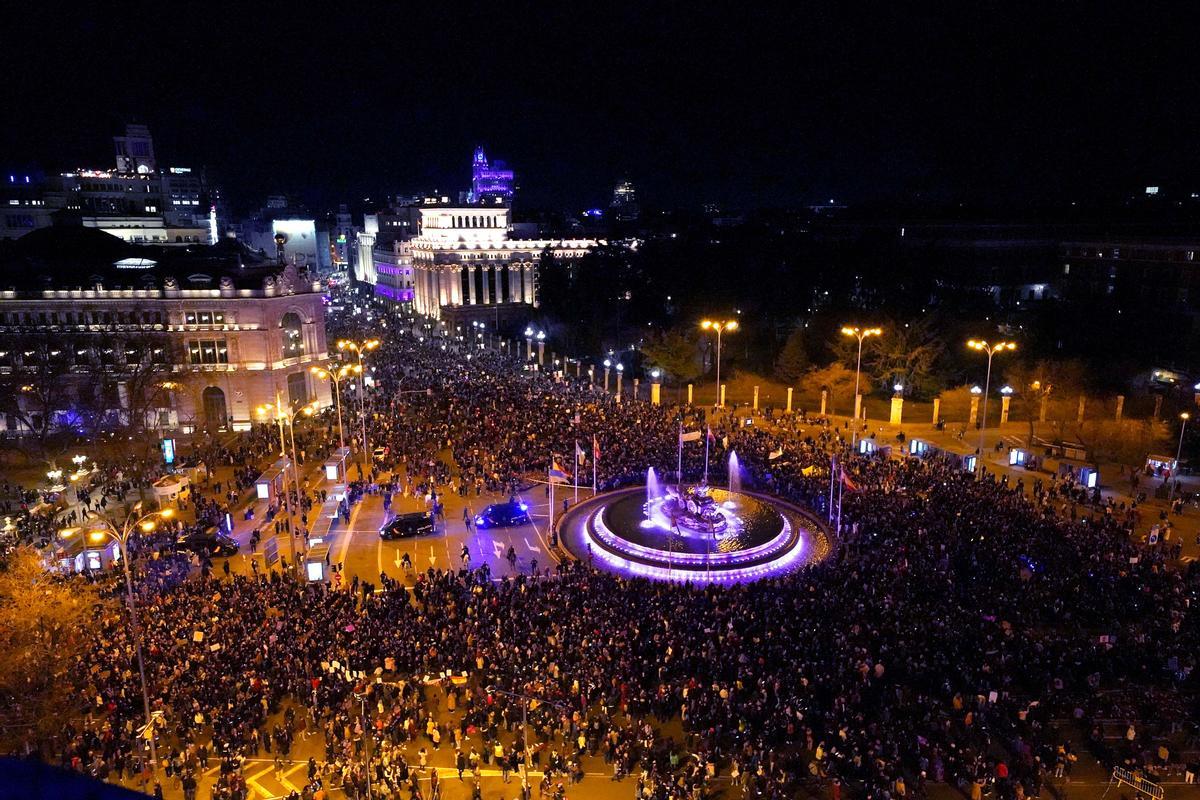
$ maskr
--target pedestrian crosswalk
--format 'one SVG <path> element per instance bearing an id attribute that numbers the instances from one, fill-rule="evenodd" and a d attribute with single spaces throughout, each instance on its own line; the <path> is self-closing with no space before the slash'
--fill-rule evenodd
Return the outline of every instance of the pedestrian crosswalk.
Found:
<path id="1" fill-rule="evenodd" d="M 280 800 L 293 792 L 302 793 L 307 781 L 307 763 L 302 761 L 291 764 L 277 772 L 272 761 L 265 759 L 246 759 L 242 771 L 253 800 Z M 454 767 L 430 767 L 418 773 L 421 783 L 428 783 L 434 771 L 442 781 L 459 779 L 459 771 Z M 498 768 L 488 767 L 479 769 L 480 778 L 502 779 L 505 773 Z M 210 785 L 219 777 L 219 766 L 213 766 L 203 772 L 204 782 Z M 585 777 L 608 777 L 608 773 L 596 772 L 586 772 Z M 509 781 L 519 783 L 519 776 L 509 772 Z M 466 770 L 462 777 L 467 780 L 471 780 L 472 771 Z"/>

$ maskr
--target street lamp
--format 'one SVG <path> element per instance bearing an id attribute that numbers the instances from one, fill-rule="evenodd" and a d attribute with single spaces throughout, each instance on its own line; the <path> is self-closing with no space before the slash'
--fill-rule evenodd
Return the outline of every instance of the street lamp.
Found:
<path id="1" fill-rule="evenodd" d="M 122 522 L 97 514 L 85 521 L 90 528 L 87 536 L 89 540 L 98 543 L 110 538 L 117 544 L 124 569 L 126 588 L 126 600 L 133 632 L 142 693 L 147 735 L 151 751 L 152 771 L 157 781 L 157 755 L 145 672 L 143 655 L 142 632 L 134 598 L 128 543 L 135 532 L 149 533 L 153 531 L 159 519 L 172 519 L 175 509 L 167 508 L 141 515 L 142 502 L 138 501 Z M 81 529 L 69 528 L 59 532 L 63 539 L 69 538 Z"/>
<path id="2" fill-rule="evenodd" d="M 338 350 L 348 350 L 355 353 L 359 368 L 355 374 L 361 374 L 360 385 L 360 397 L 361 429 L 363 449 L 363 456 L 364 468 L 367 464 L 368 450 L 366 430 L 365 395 L 365 376 L 363 368 L 363 353 L 376 349 L 380 344 L 379 339 L 369 339 L 361 342 L 357 342 L 349 340 L 340 340 L 337 344 Z"/>
<path id="3" fill-rule="evenodd" d="M 979 439 L 977 462 L 976 466 L 978 479 L 982 481 L 983 469 L 984 445 L 984 434 L 986 427 L 987 416 L 988 396 L 990 384 L 990 376 L 993 356 L 998 353 L 1015 350 L 1017 346 L 1012 342 L 1004 341 L 990 344 L 986 341 L 972 339 L 967 342 L 967 346 L 972 349 L 987 354 L 987 370 L 983 395 L 983 408 Z"/>
<path id="4" fill-rule="evenodd" d="M 524 333 L 527 343 L 526 359 L 528 360 L 532 359 L 532 342 L 534 335 L 533 327 L 527 326 Z"/>
<path id="5" fill-rule="evenodd" d="M 538 345 L 538 362 L 539 366 L 544 365 L 544 348 L 546 335 L 544 331 L 538 330 L 536 337 Z"/>
<path id="6" fill-rule="evenodd" d="M 260 415 L 267 415 L 273 411 L 275 419 L 278 425 L 280 437 L 281 457 L 287 457 L 284 433 L 284 422 L 288 424 L 291 447 L 291 459 L 293 482 L 295 487 L 298 505 L 301 497 L 301 486 L 299 480 L 294 437 L 294 427 L 295 419 L 298 415 L 311 416 L 316 412 L 318 405 L 315 401 L 294 409 L 288 408 L 279 403 L 278 396 L 275 404 L 263 404 L 256 409 Z M 289 493 L 285 491 L 285 509 L 289 517 L 290 533 L 294 537 L 297 531 L 294 513 L 289 497 Z M 293 555 L 296 551 L 294 539 L 293 540 Z M 298 557 L 296 567 L 300 568 Z"/>
<path id="7" fill-rule="evenodd" d="M 610 369 L 612 365 L 611 359 L 607 358 L 603 361 L 604 369 L 604 390 L 606 394 L 609 392 L 609 385 Z"/>
<path id="8" fill-rule="evenodd" d="M 1175 468 L 1172 475 L 1171 483 L 1169 488 L 1168 503 L 1172 502 L 1175 485 L 1179 468 L 1179 462 L 1181 457 L 1182 445 L 1186 428 L 1190 415 L 1188 412 L 1183 412 L 1178 416 L 1182 421 L 1175 462 Z"/>
<path id="9" fill-rule="evenodd" d="M 615 366 L 617 373 L 616 393 L 619 399 L 622 393 L 622 380 L 624 368 L 623 364 L 618 362 Z"/>
<path id="10" fill-rule="evenodd" d="M 716 405 L 723 408 L 723 398 L 721 394 L 720 366 L 721 360 L 721 342 L 723 333 L 736 331 L 739 323 L 735 320 L 714 321 L 705 319 L 701 323 L 701 328 L 706 331 L 710 330 L 715 331 L 717 344 L 716 359 L 716 376 L 718 399 Z"/>
<path id="11" fill-rule="evenodd" d="M 361 366 L 357 365 L 343 364 L 338 368 L 332 363 L 324 367 L 314 366 L 310 368 L 311 373 L 317 377 L 330 382 L 334 385 L 335 392 L 335 403 L 337 416 L 339 437 L 339 447 L 344 449 L 345 445 L 343 427 L 342 411 L 340 400 L 340 388 L 342 380 L 353 374 L 361 373 Z"/>
<path id="12" fill-rule="evenodd" d="M 861 359 L 864 340 L 869 337 L 882 335 L 882 329 L 877 327 L 864 329 L 857 326 L 843 326 L 840 331 L 843 335 L 852 337 L 857 339 L 858 343 L 856 367 L 855 399 L 854 416 L 856 423 L 853 430 L 852 439 L 852 444 L 856 439 L 858 427 L 858 421 L 861 417 L 861 396 L 860 391 Z"/>
<path id="13" fill-rule="evenodd" d="M 517 692 L 507 691 L 491 685 L 486 687 L 487 692 L 506 696 L 520 700 L 522 704 L 522 727 L 521 740 L 524 753 L 524 770 L 523 781 L 529 781 L 530 763 L 530 751 L 527 716 L 529 704 L 534 703 L 549 705 L 565 712 L 566 707 L 557 703 Z"/>

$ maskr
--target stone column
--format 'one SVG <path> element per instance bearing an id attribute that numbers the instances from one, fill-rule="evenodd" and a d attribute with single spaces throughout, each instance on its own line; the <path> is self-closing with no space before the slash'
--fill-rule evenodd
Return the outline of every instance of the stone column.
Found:
<path id="1" fill-rule="evenodd" d="M 752 410 L 757 411 L 759 407 L 759 386 L 753 386 L 753 395 Z"/>
<path id="2" fill-rule="evenodd" d="M 494 281 L 494 302 L 498 304 L 503 302 L 503 294 L 501 280 L 501 268 L 499 264 L 493 265 Z"/>
<path id="3" fill-rule="evenodd" d="M 661 399 L 661 384 L 657 381 L 651 382 L 651 394 L 650 401 L 652 405 L 660 405 Z"/>
<path id="4" fill-rule="evenodd" d="M 1007 394 L 1002 396 L 1002 402 L 1000 420 L 1000 425 L 1002 426 L 1008 423 L 1011 403 L 1011 396 Z"/>
<path id="5" fill-rule="evenodd" d="M 491 303 L 490 296 L 490 285 L 489 276 L 487 271 L 487 267 L 483 265 L 479 265 L 481 280 L 481 302 L 486 305 Z"/>
<path id="6" fill-rule="evenodd" d="M 726 384 L 721 384 L 719 388 L 719 407 L 723 408 L 725 407 L 726 389 Z"/>
<path id="7" fill-rule="evenodd" d="M 827 411 L 828 390 L 822 388 L 821 393 L 820 415 L 825 417 Z"/>
<path id="8" fill-rule="evenodd" d="M 509 261 L 508 266 L 508 282 L 509 294 L 513 302 L 521 302 L 521 298 L 519 280 L 519 274 L 520 266 Z"/>
<path id="9" fill-rule="evenodd" d="M 902 424 L 902 411 L 904 402 L 904 398 L 900 393 L 896 393 L 891 399 L 890 416 L 889 420 L 890 424 L 898 426 Z"/>
<path id="10" fill-rule="evenodd" d="M 788 387 L 786 394 L 786 413 L 792 413 L 793 391 L 793 387 Z"/>
<path id="11" fill-rule="evenodd" d="M 693 403 L 693 384 L 689 383 L 687 387 L 687 404 L 690 405 Z"/>
<path id="12" fill-rule="evenodd" d="M 476 293 L 475 268 L 472 266 L 466 266 L 466 273 L 468 277 L 468 299 L 470 305 L 477 305 L 477 300 Z"/>
<path id="13" fill-rule="evenodd" d="M 1122 420 L 1123 414 L 1123 408 L 1125 400 L 1125 395 L 1117 395 L 1116 406 L 1115 419 L 1118 423 Z"/>
<path id="14" fill-rule="evenodd" d="M 932 424 L 936 426 L 939 420 L 940 408 L 940 398 L 934 398 L 933 402 L 932 419 Z"/>

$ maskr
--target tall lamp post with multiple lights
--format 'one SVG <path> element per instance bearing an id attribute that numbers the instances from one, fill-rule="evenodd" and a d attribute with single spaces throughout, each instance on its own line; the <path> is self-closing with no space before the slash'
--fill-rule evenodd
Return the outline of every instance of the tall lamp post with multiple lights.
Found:
<path id="1" fill-rule="evenodd" d="M 858 421 L 862 415 L 862 397 L 860 392 L 861 360 L 864 340 L 870 337 L 882 335 L 882 329 L 877 327 L 873 328 L 861 328 L 857 326 L 842 326 L 841 333 L 846 336 L 856 338 L 858 343 L 857 352 L 854 410 L 855 425 L 853 429 L 852 442 L 856 439 L 858 428 Z"/>
<path id="2" fill-rule="evenodd" d="M 282 456 L 287 457 L 284 436 L 284 423 L 288 427 L 290 442 L 292 473 L 298 504 L 302 495 L 301 486 L 299 478 L 294 435 L 294 426 L 296 417 L 300 415 L 311 416 L 318 410 L 318 403 L 314 402 L 292 409 L 286 407 L 280 403 L 278 397 L 275 404 L 263 404 L 256 409 L 260 415 L 272 414 L 279 427 Z M 287 510 L 292 521 L 292 537 L 297 535 L 293 511 L 289 506 Z M 296 569 L 301 569 L 300 559 L 296 558 Z M 287 493 L 285 491 L 285 506 L 289 505 Z M 295 542 L 293 538 L 293 553 L 295 553 Z"/>
<path id="3" fill-rule="evenodd" d="M 367 471 L 369 454 L 366 430 L 365 391 L 365 384 L 366 376 L 363 361 L 364 354 L 377 348 L 380 344 L 379 339 L 369 339 L 359 342 L 348 340 L 341 340 L 336 343 L 339 350 L 353 352 L 356 356 L 359 369 L 355 371 L 360 377 L 360 392 L 359 392 L 364 471 Z"/>
<path id="4" fill-rule="evenodd" d="M 151 712 L 144 665 L 142 631 L 135 600 L 128 547 L 131 538 L 136 532 L 151 533 L 160 519 L 170 520 L 174 515 L 174 509 L 167 508 L 141 514 L 143 504 L 139 501 L 132 508 L 123 521 L 97 514 L 87 519 L 82 528 L 68 528 L 60 531 L 60 536 L 67 540 L 76 534 L 85 535 L 90 542 L 99 543 L 109 539 L 116 543 L 124 570 L 126 589 L 126 599 L 134 640 L 143 700 L 147 738 L 150 744 L 152 771 L 157 778 L 157 754 L 154 733 L 151 727 L 153 719 Z"/>
<path id="5" fill-rule="evenodd" d="M 984 451 L 984 435 L 987 421 L 988 395 L 990 387 L 990 377 L 992 366 L 992 361 L 995 354 L 1016 349 L 1016 344 L 1009 341 L 1003 341 L 992 344 L 986 341 L 972 339 L 967 342 L 968 347 L 979 352 L 987 353 L 987 368 L 983 398 L 983 407 L 981 420 L 976 468 L 978 480 L 982 480 Z"/>
<path id="6" fill-rule="evenodd" d="M 727 332 L 735 332 L 738 328 L 738 322 L 734 320 L 723 320 L 715 321 L 706 319 L 701 322 L 701 328 L 706 331 L 716 331 L 716 365 L 717 401 L 715 405 L 723 407 L 723 398 L 721 394 L 721 383 L 720 374 L 722 333 Z"/>
<path id="7" fill-rule="evenodd" d="M 334 386 L 335 402 L 337 416 L 339 437 L 339 447 L 344 448 L 345 444 L 340 393 L 341 382 L 352 374 L 360 373 L 362 368 L 358 365 L 343 364 L 339 367 L 331 363 L 325 367 L 315 366 L 310 368 L 311 373 L 321 379 L 331 382 Z"/>
<path id="8" fill-rule="evenodd" d="M 1175 462 L 1175 468 L 1172 475 L 1168 498 L 1169 503 L 1173 501 L 1173 496 L 1177 478 L 1179 463 L 1181 457 L 1183 440 L 1186 429 L 1190 416 L 1189 412 L 1184 412 L 1179 415 L 1181 422 L 1181 426 Z"/>

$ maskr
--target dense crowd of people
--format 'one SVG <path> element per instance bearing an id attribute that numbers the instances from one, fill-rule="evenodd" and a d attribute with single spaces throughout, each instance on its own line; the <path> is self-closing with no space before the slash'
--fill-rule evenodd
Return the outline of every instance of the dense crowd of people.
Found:
<path id="1" fill-rule="evenodd" d="M 1105 763 L 1149 770 L 1177 759 L 1123 697 L 1154 695 L 1159 726 L 1191 736 L 1200 627 L 1191 605 L 1200 587 L 1200 570 L 1169 566 L 1166 552 L 1133 541 L 1134 511 L 1100 503 L 1056 478 L 1028 487 L 989 477 L 979 482 L 952 461 L 856 456 L 847 445 L 848 432 L 799 415 L 745 425 L 730 415 L 616 399 L 581 380 L 548 374 L 490 350 L 465 351 L 402 330 L 371 356 L 374 384 L 366 403 L 371 440 L 387 452 L 360 481 L 421 493 L 509 491 L 556 459 L 569 463 L 580 448 L 601 489 L 640 481 L 649 465 L 668 475 L 677 470 L 679 432 L 702 429 L 708 441 L 687 443 L 682 470 L 691 479 L 736 448 L 749 484 L 827 514 L 832 477 L 838 480 L 840 537 L 833 557 L 783 577 L 725 589 L 625 579 L 570 560 L 551 571 L 493 578 L 488 569 L 425 572 L 411 587 L 385 573 L 377 586 L 356 575 L 340 586 L 300 583 L 285 575 L 200 575 L 173 552 L 171 537 L 149 538 L 137 566 L 149 691 L 156 712 L 160 771 L 152 771 L 136 734 L 144 716 L 133 637 L 124 609 L 114 606 L 88 620 L 95 644 L 79 662 L 71 701 L 80 714 L 55 743 L 28 743 L 50 761 L 149 788 L 156 778 L 196 796 L 199 773 L 217 764 L 213 798 L 247 798 L 241 759 L 262 756 L 282 765 L 298 742 L 320 736 L 325 756 L 306 763 L 304 798 L 323 797 L 335 787 L 348 796 L 437 797 L 441 781 L 471 778 L 477 792 L 482 769 L 501 770 L 507 796 L 561 797 L 596 764 L 637 798 L 791 797 L 805 782 L 875 799 L 924 795 L 927 782 L 951 782 L 974 800 L 989 786 L 1004 799 L 1039 795 L 1049 775 L 1068 775 L 1077 752 L 1072 726 Z M 240 465 L 270 450 L 268 429 L 208 457 Z M 438 750 L 454 751 L 455 778 L 430 769 Z M 1115 717 L 1131 724 L 1115 739 L 1103 727 Z M 332 427 L 316 428 L 310 446 L 333 439 Z M 366 331 L 350 318 L 339 322 L 348 336 Z"/>

